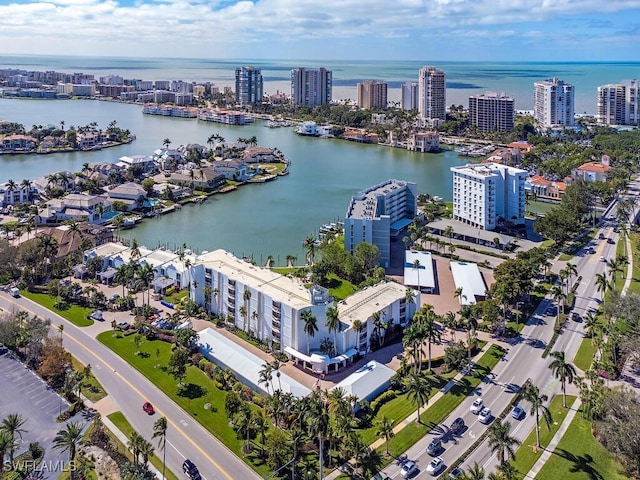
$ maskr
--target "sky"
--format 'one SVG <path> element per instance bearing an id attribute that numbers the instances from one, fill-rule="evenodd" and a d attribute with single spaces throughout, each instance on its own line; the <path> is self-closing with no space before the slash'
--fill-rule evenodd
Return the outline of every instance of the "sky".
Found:
<path id="1" fill-rule="evenodd" d="M 444 61 L 638 61 L 640 40 L 640 0 L 0 0 L 0 54 L 53 54 L 127 57 L 297 59 L 421 60 L 425 58 Z"/>

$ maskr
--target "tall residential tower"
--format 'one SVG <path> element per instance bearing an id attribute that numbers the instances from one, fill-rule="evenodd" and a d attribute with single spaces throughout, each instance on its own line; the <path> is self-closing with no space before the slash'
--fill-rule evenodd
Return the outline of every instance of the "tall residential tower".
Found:
<path id="1" fill-rule="evenodd" d="M 624 80 L 619 84 L 610 84 L 598 87 L 597 94 L 597 117 L 599 122 L 608 125 L 623 125 L 627 124 L 636 125 L 640 122 L 640 92 L 638 81 L 634 80 Z"/>
<path id="2" fill-rule="evenodd" d="M 262 102 L 263 92 L 263 81 L 260 68 L 249 66 L 245 66 L 236 68 L 235 75 L 235 90 L 236 102 L 242 105 L 249 104 L 256 104 Z"/>
<path id="3" fill-rule="evenodd" d="M 357 104 L 359 108 L 366 109 L 387 109 L 387 97 L 388 85 L 386 82 L 382 82 L 371 80 L 367 80 L 357 84 Z"/>
<path id="4" fill-rule="evenodd" d="M 574 126 L 574 85 L 567 84 L 557 78 L 534 82 L 534 118 L 538 127 L 543 128 L 549 128 L 559 126 Z"/>
<path id="5" fill-rule="evenodd" d="M 469 120 L 471 125 L 476 126 L 479 131 L 489 133 L 496 131 L 499 132 L 508 132 L 514 128 L 515 108 L 514 103 L 514 99 L 503 93 L 499 94 L 495 92 L 487 92 L 483 94 L 475 95 L 469 97 Z"/>
<path id="6" fill-rule="evenodd" d="M 323 68 L 315 69 L 298 68 L 291 70 L 291 93 L 292 103 L 295 105 L 316 106 L 330 103 L 332 99 L 332 71 Z"/>
<path id="7" fill-rule="evenodd" d="M 444 121 L 446 118 L 446 77 L 444 71 L 432 66 L 425 66 L 419 71 L 418 86 L 418 109 L 421 118 L 428 120 L 435 121 L 440 120 Z"/>

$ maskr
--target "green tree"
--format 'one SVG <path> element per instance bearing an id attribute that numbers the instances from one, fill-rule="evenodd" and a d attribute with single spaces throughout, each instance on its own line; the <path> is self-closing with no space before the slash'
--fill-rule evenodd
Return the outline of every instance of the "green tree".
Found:
<path id="1" fill-rule="evenodd" d="M 64 429 L 58 431 L 52 442 L 52 448 L 64 452 L 69 452 L 69 462 L 70 464 L 75 461 L 76 451 L 77 446 L 82 439 L 83 427 L 80 422 L 73 422 L 66 425 Z M 74 480 L 75 476 L 75 465 L 72 469 L 71 464 L 69 470 L 71 480 Z"/>
<path id="2" fill-rule="evenodd" d="M 385 439 L 386 453 L 387 457 L 390 455 L 389 448 L 389 441 L 394 435 L 393 426 L 393 420 L 390 419 L 384 416 L 382 416 L 376 423 L 376 435 Z"/>
<path id="3" fill-rule="evenodd" d="M 166 462 L 166 441 L 168 425 L 167 419 L 166 417 L 162 417 L 154 422 L 153 427 L 153 431 L 152 438 L 158 438 L 158 448 L 161 448 L 163 452 L 163 460 L 162 479 L 166 478 L 165 476 Z"/>
<path id="4" fill-rule="evenodd" d="M 421 424 L 420 411 L 420 406 L 427 404 L 431 390 L 431 385 L 427 377 L 420 372 L 414 371 L 409 374 L 405 387 L 409 399 L 413 404 L 417 406 L 417 422 Z"/>
<path id="5" fill-rule="evenodd" d="M 510 429 L 510 424 L 507 422 L 501 422 L 497 419 L 489 429 L 488 441 L 492 452 L 496 453 L 501 466 L 509 460 L 515 458 L 515 447 L 519 445 L 519 441 L 509 435 Z"/>
<path id="6" fill-rule="evenodd" d="M 318 330 L 317 319 L 310 310 L 305 310 L 301 312 L 300 317 L 304 323 L 303 330 L 307 336 L 308 342 L 308 354 L 310 354 L 310 348 L 311 338 L 315 336 L 315 334 Z"/>
<path id="7" fill-rule="evenodd" d="M 13 464 L 15 449 L 18 444 L 18 438 L 22 439 L 22 434 L 27 432 L 22 427 L 26 422 L 19 413 L 12 413 L 3 419 L 0 425 L 0 430 L 8 433 L 10 438 L 8 445 L 9 456 L 11 464 Z"/>
<path id="8" fill-rule="evenodd" d="M 189 355 L 187 351 L 183 349 L 179 348 L 174 350 L 170 358 L 168 368 L 168 372 L 177 380 L 179 385 L 181 385 L 184 378 L 186 376 L 187 366 L 189 359 Z"/>
<path id="9" fill-rule="evenodd" d="M 572 364 L 566 361 L 565 355 L 565 351 L 555 351 L 550 354 L 553 360 L 549 367 L 552 371 L 555 377 L 559 379 L 562 385 L 563 401 L 563 407 L 567 409 L 566 398 L 566 383 L 573 384 L 574 380 L 577 376 L 575 368 Z"/>
<path id="10" fill-rule="evenodd" d="M 552 419 L 550 411 L 548 409 L 544 404 L 549 398 L 545 395 L 540 393 L 538 387 L 528 382 L 523 391 L 523 398 L 531 404 L 530 414 L 535 415 L 536 427 L 536 437 L 537 447 L 540 448 L 540 434 L 539 436 L 540 427 L 539 423 L 541 413 L 549 430 Z"/>

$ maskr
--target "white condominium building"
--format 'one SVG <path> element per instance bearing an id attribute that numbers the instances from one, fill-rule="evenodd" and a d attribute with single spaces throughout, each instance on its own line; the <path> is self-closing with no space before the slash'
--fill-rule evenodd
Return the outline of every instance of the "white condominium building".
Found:
<path id="1" fill-rule="evenodd" d="M 297 105 L 316 106 L 331 103 L 332 97 L 332 71 L 324 68 L 314 69 L 299 68 L 291 70 L 291 96 L 293 105 Z"/>
<path id="2" fill-rule="evenodd" d="M 483 94 L 475 95 L 469 97 L 469 120 L 471 125 L 476 126 L 479 131 L 489 133 L 496 131 L 501 132 L 508 132 L 514 128 L 515 111 L 514 98 L 508 97 L 505 93 L 487 92 Z"/>
<path id="3" fill-rule="evenodd" d="M 415 183 L 392 179 L 369 188 L 352 197 L 346 216 L 344 226 L 344 242 L 345 250 L 353 254 L 356 246 L 363 241 L 377 246 L 380 252 L 380 265 L 387 268 L 390 261 L 390 244 L 392 234 L 401 230 L 413 221 L 417 212 L 417 187 Z"/>
<path id="4" fill-rule="evenodd" d="M 549 128 L 559 126 L 574 126 L 574 95 L 575 93 L 573 84 L 567 84 L 557 78 L 534 82 L 534 118 L 539 128 Z"/>
<path id="5" fill-rule="evenodd" d="M 366 109 L 387 109 L 387 97 L 388 85 L 386 82 L 382 82 L 370 80 L 365 81 L 357 84 L 357 104 L 359 108 Z"/>
<path id="6" fill-rule="evenodd" d="M 433 66 L 425 66 L 419 71 L 418 86 L 418 109 L 421 118 L 432 120 L 446 120 L 446 79 L 445 72 Z"/>
<path id="7" fill-rule="evenodd" d="M 640 121 L 640 90 L 638 84 L 638 80 L 624 80 L 619 84 L 610 84 L 598 87 L 597 94 L 597 118 L 599 122 L 608 125 L 637 125 Z"/>
<path id="8" fill-rule="evenodd" d="M 527 171 L 517 168 L 494 163 L 472 164 L 451 168 L 453 175 L 453 218 L 469 225 L 485 230 L 491 230 L 495 229 L 500 218 L 515 224 L 524 224 L 525 206 L 525 191 L 524 187 Z"/>
<path id="9" fill-rule="evenodd" d="M 235 94 L 236 102 L 242 105 L 251 104 L 256 104 L 262 102 L 263 92 L 263 78 L 261 74 L 261 69 L 253 66 L 236 67 L 235 74 Z"/>
<path id="10" fill-rule="evenodd" d="M 419 84 L 416 82 L 407 82 L 402 84 L 401 89 L 401 108 L 404 110 L 418 110 L 419 90 Z"/>

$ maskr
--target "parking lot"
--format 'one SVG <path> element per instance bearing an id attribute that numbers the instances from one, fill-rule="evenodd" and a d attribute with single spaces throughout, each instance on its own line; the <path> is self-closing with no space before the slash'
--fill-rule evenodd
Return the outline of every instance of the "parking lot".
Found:
<path id="1" fill-rule="evenodd" d="M 56 422 L 56 417 L 70 405 L 63 399 L 44 382 L 9 354 L 2 354 L 0 358 L 0 384 L 2 388 L 0 395 L 0 421 L 12 413 L 19 413 L 26 421 L 22 428 L 27 431 L 23 435 L 22 440 L 18 439 L 19 445 L 16 453 L 22 453 L 31 442 L 39 442 L 45 449 L 44 464 L 53 465 L 61 459 L 59 452 L 51 450 L 51 443 L 57 432 L 64 428 L 65 424 Z M 57 478 L 61 471 L 42 471 L 42 478 Z"/>

